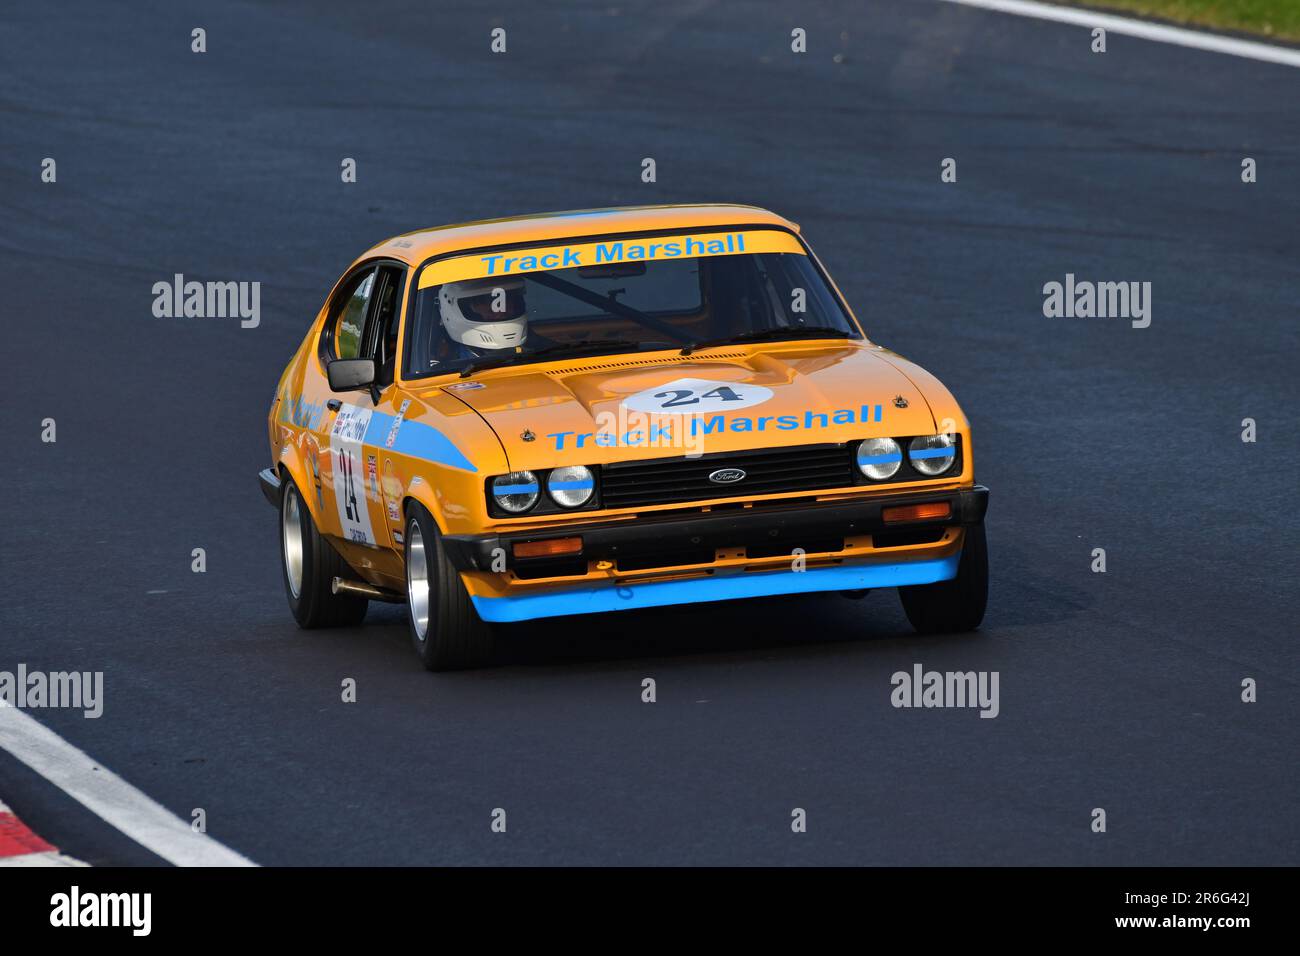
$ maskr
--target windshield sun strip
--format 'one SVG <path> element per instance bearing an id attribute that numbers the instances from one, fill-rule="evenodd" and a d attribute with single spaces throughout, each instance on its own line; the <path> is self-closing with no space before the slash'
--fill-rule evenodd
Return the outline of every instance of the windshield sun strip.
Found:
<path id="1" fill-rule="evenodd" d="M 455 375 L 459 376 L 460 368 L 412 373 L 406 366 L 411 347 L 416 306 L 422 273 L 427 267 L 450 258 L 495 251 L 513 251 L 538 247 L 537 239 L 518 242 L 451 250 L 428 257 L 414 268 L 407 291 L 403 329 L 396 379 L 400 383 Z M 798 243 L 811 266 L 854 333 L 853 340 L 864 340 L 866 336 L 843 297 L 807 243 L 797 231 L 785 226 L 769 223 L 734 223 L 707 226 L 708 234 L 742 231 L 750 232 L 771 231 L 788 234 Z M 615 239 L 642 239 L 682 234 L 681 227 L 631 232 L 619 232 L 570 237 L 565 241 L 587 243 Z M 662 351 L 679 351 L 679 347 L 675 346 Z M 788 341 L 780 344 L 798 344 Z"/>

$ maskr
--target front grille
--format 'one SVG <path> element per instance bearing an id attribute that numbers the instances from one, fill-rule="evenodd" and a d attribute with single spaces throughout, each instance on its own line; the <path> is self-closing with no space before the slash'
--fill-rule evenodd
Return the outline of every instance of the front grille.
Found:
<path id="1" fill-rule="evenodd" d="M 626 462 L 606 465 L 601 468 L 601 505 L 606 509 L 650 506 L 729 497 L 768 495 L 844 487 L 854 485 L 853 467 L 848 447 L 843 444 L 818 444 L 783 448 L 759 449 L 706 455 L 695 458 L 677 458 Z M 744 479 L 728 484 L 710 483 L 709 475 L 721 469 L 741 469 L 747 474 Z"/>

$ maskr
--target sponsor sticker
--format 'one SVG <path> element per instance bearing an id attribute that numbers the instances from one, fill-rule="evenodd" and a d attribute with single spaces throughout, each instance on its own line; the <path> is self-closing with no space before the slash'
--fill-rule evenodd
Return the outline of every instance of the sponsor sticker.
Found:
<path id="1" fill-rule="evenodd" d="M 385 445 L 389 448 L 393 447 L 406 412 L 410 404 L 410 400 L 408 399 L 403 401 L 386 438 Z"/>
<path id="2" fill-rule="evenodd" d="M 740 231 L 711 232 L 638 238 L 613 238 L 603 241 L 536 247 L 506 252 L 454 257 L 425 267 L 420 274 L 419 285 L 421 289 L 448 282 L 479 278 L 524 274 L 529 272 L 640 262 L 761 253 L 807 254 L 797 238 L 781 229 L 751 229 Z"/>
<path id="3" fill-rule="evenodd" d="M 545 435 L 556 451 L 582 449 L 591 445 L 599 447 L 688 448 L 688 457 L 700 454 L 701 439 L 713 434 L 782 431 L 821 430 L 843 425 L 880 424 L 883 420 L 882 404 L 865 404 L 858 407 L 775 415 L 725 415 L 721 413 L 691 412 L 659 422 L 659 417 L 672 413 L 658 410 L 654 413 L 632 412 L 625 419 L 603 420 L 603 415 L 597 418 L 598 430 L 594 432 L 558 432 Z"/>
<path id="4" fill-rule="evenodd" d="M 361 463 L 362 441 L 372 414 L 371 410 L 351 405 L 343 405 L 334 421 L 330 440 L 333 468 L 333 489 L 343 536 L 351 541 L 373 545 L 375 541 L 370 522 Z"/>

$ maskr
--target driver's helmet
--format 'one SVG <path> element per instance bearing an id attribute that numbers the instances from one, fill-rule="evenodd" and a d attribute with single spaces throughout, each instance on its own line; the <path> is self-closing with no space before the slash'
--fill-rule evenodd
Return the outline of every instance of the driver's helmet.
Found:
<path id="1" fill-rule="evenodd" d="M 445 283 L 438 291 L 442 325 L 451 340 L 471 348 L 495 350 L 522 346 L 527 338 L 527 321 L 523 280 L 516 279 L 482 279 Z"/>

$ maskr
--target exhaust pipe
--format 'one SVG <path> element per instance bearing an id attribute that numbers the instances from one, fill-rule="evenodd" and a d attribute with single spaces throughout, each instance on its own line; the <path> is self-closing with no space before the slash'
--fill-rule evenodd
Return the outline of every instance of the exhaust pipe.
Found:
<path id="1" fill-rule="evenodd" d="M 340 577 L 333 577 L 331 586 L 332 594 L 346 594 L 389 603 L 405 603 L 406 597 L 395 592 L 381 589 L 367 583 L 347 580 Z"/>

